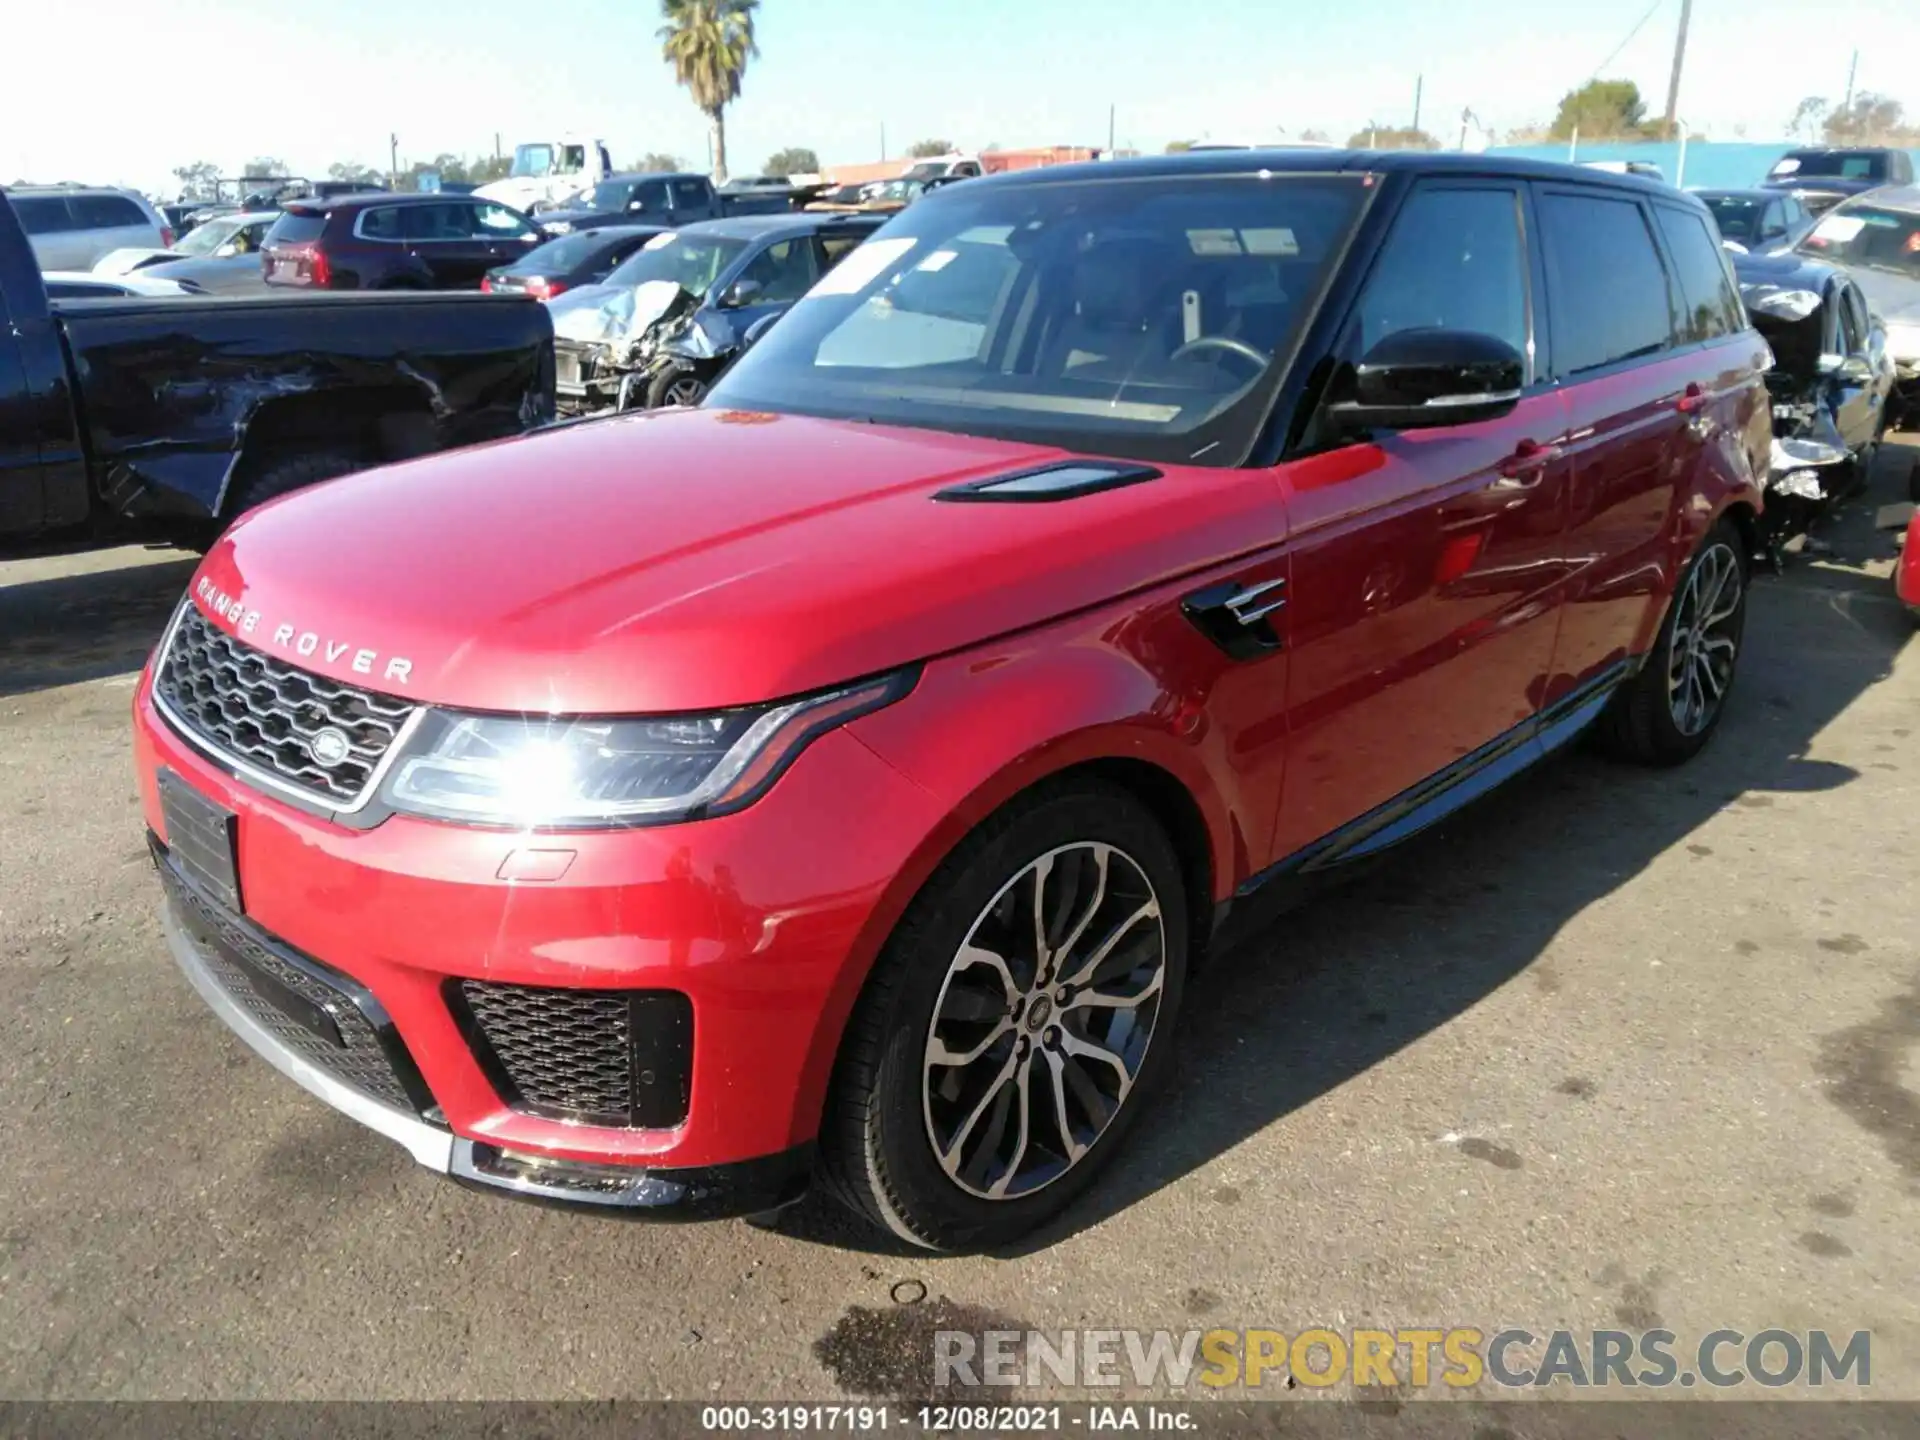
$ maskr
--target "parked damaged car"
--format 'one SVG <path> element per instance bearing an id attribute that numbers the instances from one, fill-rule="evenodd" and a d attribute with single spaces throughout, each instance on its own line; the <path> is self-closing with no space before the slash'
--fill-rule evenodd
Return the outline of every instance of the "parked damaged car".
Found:
<path id="1" fill-rule="evenodd" d="M 557 405 L 563 414 L 579 415 L 605 410 L 698 404 L 719 374 L 769 325 L 883 222 L 873 216 L 786 214 L 702 222 L 658 235 L 608 276 L 605 284 L 580 288 L 553 302 Z"/>
<path id="2" fill-rule="evenodd" d="M 1773 436 L 1762 526 L 1762 542 L 1777 567 L 1786 541 L 1805 531 L 1833 503 L 1864 484 L 1886 426 L 1894 375 L 1884 325 L 1873 315 L 1858 284 L 1841 268 L 1803 255 L 1738 255 L 1730 256 L 1748 313 L 1772 351 L 1774 362 L 1766 377 L 1772 411 Z"/>
<path id="3" fill-rule="evenodd" d="M 423 296 L 355 296 L 294 299 L 145 298 L 157 282 L 146 272 L 120 277 L 77 276 L 71 284 L 143 292 L 131 298 L 52 300 L 13 211 L 0 191 L 0 544 L 50 537 L 106 538 L 135 530 L 192 540 L 266 499 L 350 470 L 524 431 L 552 419 L 551 329 L 544 307 L 530 300 Z"/>
<path id="4" fill-rule="evenodd" d="M 1920 418 L 1920 185 L 1880 189 L 1840 205 L 1823 217 L 1811 235 L 1799 246 L 1800 252 L 1841 266 L 1861 288 L 1870 309 L 1885 323 L 1887 348 L 1895 370 L 1894 425 L 1908 425 Z"/>

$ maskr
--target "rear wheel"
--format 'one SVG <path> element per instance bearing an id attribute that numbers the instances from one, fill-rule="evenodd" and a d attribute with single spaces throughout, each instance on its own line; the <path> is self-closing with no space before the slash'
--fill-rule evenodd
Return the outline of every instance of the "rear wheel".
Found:
<path id="1" fill-rule="evenodd" d="M 874 967 L 843 1044 L 822 1141 L 827 1186 L 852 1208 L 915 1245 L 945 1251 L 1003 1243 L 1052 1219 L 1098 1176 L 1169 1062 L 1187 960 L 1187 898 L 1175 849 L 1150 811 L 1129 793 L 1101 782 L 1077 782 L 1037 792 L 986 823 L 961 845 L 917 896 Z"/>
<path id="2" fill-rule="evenodd" d="M 1746 545 L 1733 521 L 1723 518 L 1708 535 L 1680 580 L 1657 642 L 1638 675 L 1618 693 L 1596 727 L 1596 738 L 1607 751 L 1644 763 L 1668 766 L 1686 761 L 1704 747 L 1719 724 L 1735 675 L 1743 641 L 1749 573 Z"/>

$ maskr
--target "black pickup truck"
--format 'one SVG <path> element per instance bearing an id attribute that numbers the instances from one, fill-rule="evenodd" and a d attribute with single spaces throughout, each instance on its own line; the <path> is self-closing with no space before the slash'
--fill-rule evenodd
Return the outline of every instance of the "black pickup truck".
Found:
<path id="1" fill-rule="evenodd" d="M 4 193 L 0 190 L 0 547 L 45 539 L 108 538 L 140 530 L 176 539 L 199 536 L 262 500 L 354 469 L 517 433 L 552 420 L 554 408 L 551 324 L 542 304 L 518 297 L 381 294 L 252 299 L 174 298 L 49 302 L 32 250 Z"/>

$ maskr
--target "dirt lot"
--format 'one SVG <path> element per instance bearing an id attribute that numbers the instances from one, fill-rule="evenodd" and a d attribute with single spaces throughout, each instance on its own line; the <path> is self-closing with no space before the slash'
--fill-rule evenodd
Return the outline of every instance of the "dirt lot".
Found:
<path id="1" fill-rule="evenodd" d="M 1576 752 L 1526 779 L 1354 887 L 1285 918 L 1213 967 L 1191 996 L 1177 1081 L 1090 1202 L 1024 1254 L 936 1261 L 891 1250 L 811 1204 L 769 1233 L 739 1223 L 660 1229 L 536 1209 L 455 1189 L 285 1082 L 219 1027 L 175 971 L 160 939 L 128 754 L 126 714 L 137 667 L 192 566 L 175 553 L 133 550 L 0 564 L 0 1182 L 0 1397 L 824 1397 L 883 1388 L 926 1357 L 925 1320 L 940 1299 L 1031 1326 L 1481 1326 L 1873 1330 L 1875 1392 L 1920 1399 L 1920 885 L 1920 648 L 1886 581 L 1894 546 L 1858 506 L 1831 532 L 1836 551 L 1757 585 L 1743 673 L 1723 732 L 1685 772 L 1643 773 Z M 927 1306 L 894 1305 L 889 1289 L 907 1279 L 929 1287 Z"/>

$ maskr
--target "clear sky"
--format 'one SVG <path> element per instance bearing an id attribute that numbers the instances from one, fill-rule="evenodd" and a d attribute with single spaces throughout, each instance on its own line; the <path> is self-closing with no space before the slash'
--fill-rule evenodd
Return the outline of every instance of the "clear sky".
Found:
<path id="1" fill-rule="evenodd" d="M 1586 81 L 1650 9 L 1654 12 L 1604 73 L 1637 81 L 1655 113 L 1663 106 L 1679 0 L 1092 0 L 761 0 L 760 52 L 728 121 L 731 168 L 748 172 L 784 145 L 809 145 L 827 163 L 880 158 L 930 136 L 961 145 L 1106 144 L 1110 102 L 1119 143 L 1157 151 L 1176 138 L 1276 139 L 1317 127 L 1339 140 L 1371 121 L 1402 125 L 1412 118 L 1416 77 L 1425 74 L 1422 126 L 1454 143 L 1465 106 L 1496 131 L 1551 118 L 1562 93 Z M 309 176 L 340 159 L 386 168 L 389 132 L 398 133 L 402 163 L 444 151 L 471 153 L 566 132 L 607 139 L 619 164 L 657 150 L 706 166 L 705 124 L 659 57 L 654 0 L 5 0 L 8 63 L 0 97 L 0 178 L 118 182 L 171 193 L 171 167 L 205 158 L 232 174 L 252 155 L 275 155 Z M 1920 0 L 1696 0 L 1680 114 L 1715 139 L 1777 140 L 1801 96 L 1841 97 L 1852 50 L 1860 49 L 1858 88 L 1890 94 L 1920 117 Z"/>

